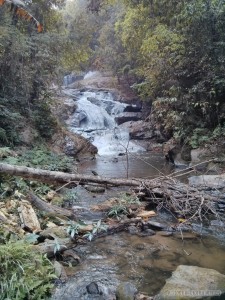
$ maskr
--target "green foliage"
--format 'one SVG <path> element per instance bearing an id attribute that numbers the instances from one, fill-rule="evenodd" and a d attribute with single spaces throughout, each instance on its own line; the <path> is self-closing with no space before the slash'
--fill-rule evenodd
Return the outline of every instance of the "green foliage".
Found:
<path id="1" fill-rule="evenodd" d="M 107 231 L 107 225 L 102 224 L 100 219 L 98 222 L 93 224 L 93 228 L 91 232 L 86 233 L 84 236 L 85 237 L 90 241 L 93 239 L 96 234 L 102 231 Z"/>
<path id="2" fill-rule="evenodd" d="M 62 245 L 57 241 L 59 240 L 55 239 L 54 252 L 55 256 L 62 248 L 68 248 L 64 245 Z"/>
<path id="3" fill-rule="evenodd" d="M 12 153 L 12 152 L 9 147 L 1 147 L 0 150 L 0 157 L 1 159 L 5 157 L 7 157 L 13 154 Z"/>
<path id="4" fill-rule="evenodd" d="M 194 148 L 208 139 L 208 134 L 203 134 L 202 138 L 198 137 L 198 129 L 193 135 L 193 130 L 200 128 L 208 129 L 211 133 L 220 123 L 222 127 L 225 119 L 225 108 L 224 104 L 225 88 L 224 70 L 225 42 L 224 28 L 225 24 L 224 14 L 225 10 L 224 2 L 219 0 L 177 1 L 171 1 L 161 0 L 157 1 L 137 0 L 123 0 L 119 11 L 117 11 L 117 1 L 110 1 L 109 10 L 114 13 L 114 20 L 108 19 L 100 34 L 100 47 L 110 50 L 110 42 L 115 45 L 104 63 L 117 74 L 133 74 L 131 83 L 142 99 L 153 103 L 153 115 L 167 137 L 175 136 L 186 142 L 190 141 Z M 168 103 L 175 98 L 177 103 Z M 121 67 L 116 67 L 118 61 Z"/>
<path id="5" fill-rule="evenodd" d="M 46 98 L 42 100 L 44 101 L 40 101 L 36 103 L 35 104 L 32 111 L 32 119 L 34 123 L 35 127 L 39 132 L 41 137 L 45 138 L 46 139 L 50 139 L 55 132 L 57 127 L 57 124 L 55 119 L 51 113 L 50 106 L 47 99 Z"/>
<path id="6" fill-rule="evenodd" d="M 70 190 L 66 192 L 63 196 L 63 203 L 70 206 L 70 207 L 75 204 L 78 200 L 78 195 L 76 191 L 74 190 Z"/>
<path id="7" fill-rule="evenodd" d="M 67 229 L 67 233 L 73 238 L 78 235 L 81 229 L 87 226 L 87 224 L 81 221 L 77 222 L 75 222 L 71 221 Z M 86 238 L 90 241 L 93 239 L 96 234 L 102 231 L 107 231 L 107 226 L 101 223 L 101 221 L 100 219 L 97 223 L 93 223 L 93 227 L 92 231 L 87 232 L 84 236 Z"/>
<path id="8" fill-rule="evenodd" d="M 110 217 L 111 217 L 115 218 L 120 219 L 121 215 L 127 215 L 128 213 L 126 206 L 124 204 L 120 203 L 120 204 L 113 206 L 110 210 L 107 215 Z"/>
<path id="9" fill-rule="evenodd" d="M 68 229 L 67 227 L 67 232 L 71 237 L 72 238 L 76 237 L 74 236 L 77 235 L 79 234 L 79 230 L 83 225 L 84 227 L 84 223 L 82 222 L 78 222 L 78 223 L 71 221 L 69 224 Z"/>
<path id="10" fill-rule="evenodd" d="M 207 143 L 208 144 L 213 143 L 215 140 L 220 141 L 218 140 L 223 140 L 225 136 L 225 127 L 223 127 L 220 125 L 219 125 L 212 131 L 210 131 L 206 128 L 196 128 L 190 138 L 189 143 L 192 147 L 193 148 L 197 148 L 203 146 Z"/>
<path id="11" fill-rule="evenodd" d="M 7 157 L 4 161 L 11 164 L 22 165 L 30 167 L 46 169 L 46 170 L 55 171 L 61 171 L 66 172 L 71 170 L 71 167 L 73 163 L 73 159 L 64 155 L 58 155 L 50 151 L 43 147 L 41 148 L 35 148 L 31 150 L 29 150 L 25 152 L 20 156 L 14 157 Z"/>
<path id="12" fill-rule="evenodd" d="M 0 246 L 0 262 L 1 266 L 0 283 L 0 300 L 11 299 L 23 300 L 26 299 L 46 299 L 53 287 L 52 280 L 56 278 L 54 274 L 54 269 L 47 257 L 35 252 L 31 246 L 20 241 L 14 242 L 15 243 L 10 242 Z"/>
<path id="13" fill-rule="evenodd" d="M 107 214 L 110 217 L 120 219 L 122 215 L 127 215 L 129 214 L 129 210 L 128 209 L 131 204 L 135 204 L 140 205 L 140 202 L 138 198 L 135 194 L 133 195 L 128 194 L 126 193 L 122 193 L 120 198 L 117 204 L 112 207 Z"/>

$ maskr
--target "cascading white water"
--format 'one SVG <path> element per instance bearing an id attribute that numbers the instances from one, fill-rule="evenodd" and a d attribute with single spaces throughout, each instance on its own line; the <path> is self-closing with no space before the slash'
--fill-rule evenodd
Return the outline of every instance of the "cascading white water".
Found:
<path id="1" fill-rule="evenodd" d="M 71 116 L 67 123 L 72 131 L 80 134 L 91 141 L 98 149 L 98 155 L 113 155 L 127 152 L 125 151 L 134 152 L 139 152 L 144 151 L 144 148 L 138 146 L 129 140 L 129 132 L 123 128 L 121 128 L 115 123 L 115 118 L 119 113 L 123 112 L 127 104 L 121 103 L 113 100 L 113 97 L 111 93 L 102 91 L 96 92 L 84 92 L 79 95 L 76 102 L 77 106 L 76 112 Z"/>

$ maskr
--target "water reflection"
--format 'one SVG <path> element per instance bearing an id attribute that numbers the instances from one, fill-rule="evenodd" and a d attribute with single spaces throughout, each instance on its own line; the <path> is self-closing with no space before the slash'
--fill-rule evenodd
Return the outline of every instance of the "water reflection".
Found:
<path id="1" fill-rule="evenodd" d="M 137 177 L 142 178 L 150 178 L 155 177 L 161 175 L 166 175 L 172 172 L 173 166 L 170 164 L 166 163 L 164 158 L 161 154 L 149 153 L 145 153 L 141 154 L 129 154 L 128 157 L 124 156 L 108 157 L 110 156 L 96 156 L 96 160 L 84 160 L 79 167 L 78 172 L 91 175 L 93 170 L 94 171 L 101 176 L 112 177 L 110 178 L 122 177 L 126 178 L 128 173 L 129 178 Z"/>

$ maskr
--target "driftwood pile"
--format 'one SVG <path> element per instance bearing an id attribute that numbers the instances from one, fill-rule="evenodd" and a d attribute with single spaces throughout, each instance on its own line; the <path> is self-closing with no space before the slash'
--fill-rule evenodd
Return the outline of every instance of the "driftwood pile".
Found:
<path id="1" fill-rule="evenodd" d="M 57 184 L 63 184 L 67 186 L 76 184 L 77 185 L 91 184 L 105 186 L 105 188 L 112 186 L 129 186 L 134 188 L 139 198 L 141 198 L 155 204 L 159 210 L 163 207 L 178 216 L 191 219 L 198 218 L 201 220 L 209 213 L 217 214 L 215 207 L 215 204 L 219 199 L 210 195 L 205 192 L 181 182 L 170 176 L 161 176 L 151 180 L 139 178 L 128 179 L 120 178 L 110 178 L 98 176 L 94 176 L 79 174 L 72 174 L 60 172 L 37 169 L 26 167 L 16 166 L 0 163 L 0 173 L 21 177 L 44 182 L 49 182 Z M 38 208 L 45 211 L 55 213 L 55 212 L 71 218 L 71 212 L 60 208 L 56 208 L 49 204 L 40 202 L 35 196 L 36 195 L 29 194 L 28 200 Z"/>
<path id="2" fill-rule="evenodd" d="M 215 204 L 219 199 L 216 197 L 211 196 L 204 191 L 190 186 L 175 179 L 171 177 L 159 177 L 147 182 L 142 182 L 142 186 L 140 190 L 144 195 L 145 199 L 146 199 L 157 205 L 157 209 L 165 208 L 166 209 L 177 216 L 189 219 L 189 220 L 195 218 L 201 220 L 209 214 L 217 214 Z"/>

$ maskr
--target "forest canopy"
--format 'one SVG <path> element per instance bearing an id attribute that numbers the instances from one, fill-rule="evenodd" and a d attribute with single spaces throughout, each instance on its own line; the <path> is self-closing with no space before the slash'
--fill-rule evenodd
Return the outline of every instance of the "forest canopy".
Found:
<path id="1" fill-rule="evenodd" d="M 181 141 L 189 142 L 194 146 L 194 137 L 203 136 L 207 139 L 225 135 L 224 128 L 225 109 L 224 105 L 225 83 L 224 73 L 225 41 L 224 27 L 225 23 L 225 1 L 219 0 L 176 1 L 154 0 L 67 0 L 42 1 L 18 1 L 24 3 L 23 8 L 43 25 L 43 31 L 39 34 L 34 30 L 32 22 L 20 18 L 15 21 L 11 9 L 6 5 L 0 6 L 0 103 L 1 107 L 0 134 L 0 142 L 5 143 L 18 143 L 18 138 L 11 128 L 12 123 L 17 129 L 19 117 L 30 115 L 32 120 L 37 119 L 40 111 L 45 111 L 48 100 L 48 86 L 53 80 L 57 80 L 72 71 L 86 71 L 92 69 L 111 71 L 119 80 L 122 76 L 142 99 L 151 105 L 155 120 L 160 124 L 166 137 L 174 136 Z"/>

